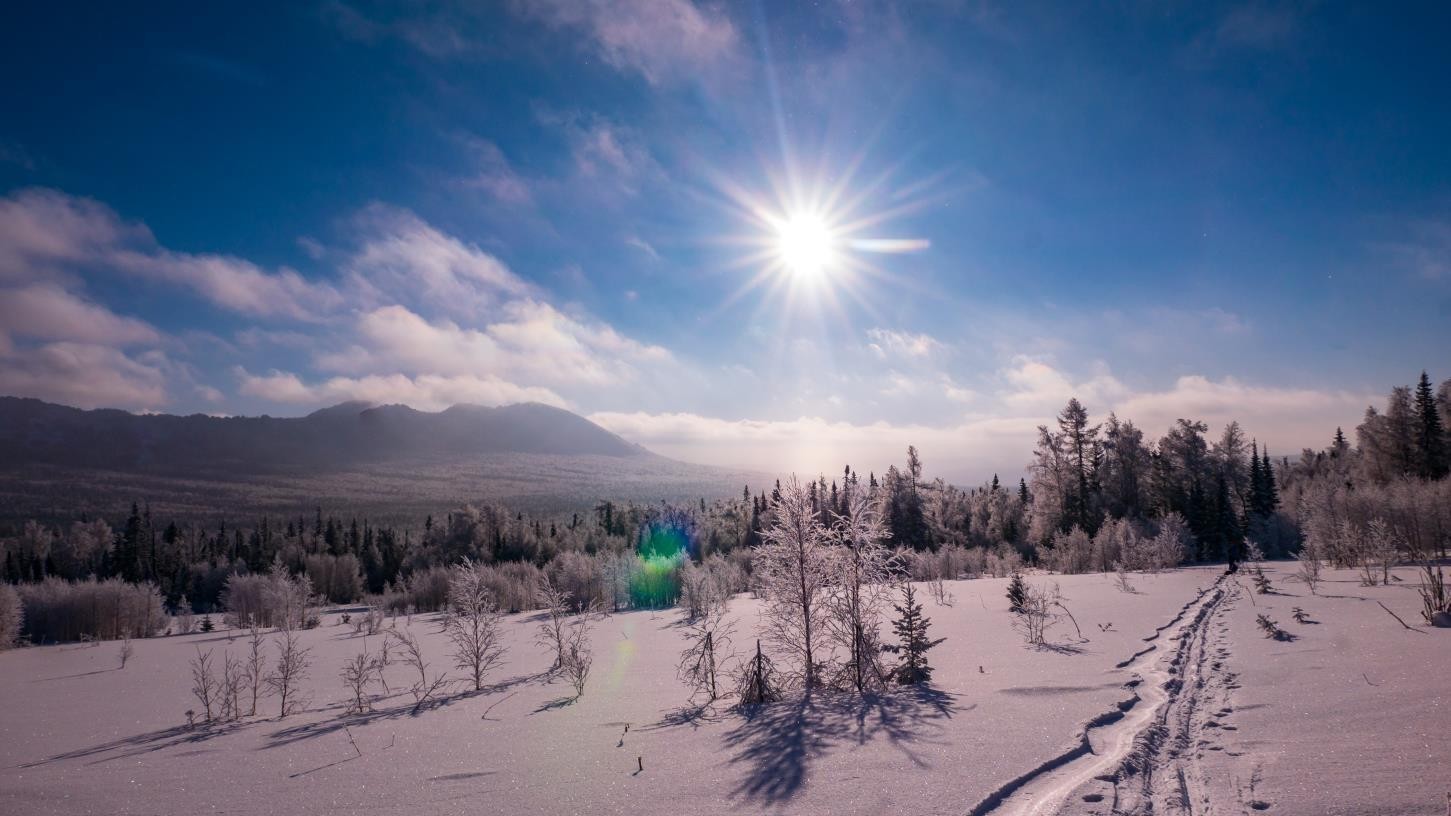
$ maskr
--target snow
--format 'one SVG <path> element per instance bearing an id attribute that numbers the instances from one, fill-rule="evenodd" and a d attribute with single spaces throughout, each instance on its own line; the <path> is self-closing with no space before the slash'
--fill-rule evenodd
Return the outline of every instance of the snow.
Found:
<path id="1" fill-rule="evenodd" d="M 220 632 L 139 641 L 127 667 L 118 670 L 118 644 L 27 648 L 0 654 L 0 812 L 11 814 L 353 813 L 662 814 L 698 813 L 963 814 L 1012 781 L 1075 750 L 1088 724 L 1140 695 L 1141 712 L 1153 709 L 1154 696 L 1124 687 L 1136 677 L 1156 683 L 1221 570 L 1195 568 L 1132 577 L 1137 593 L 1119 592 L 1111 575 L 1031 576 L 1059 583 L 1086 642 L 1066 622 L 1049 633 L 1058 649 L 1030 649 L 1011 628 L 1003 578 L 946 583 L 953 604 L 940 607 L 920 588 L 934 636 L 948 639 L 930 654 L 935 670 L 933 687 L 867 699 L 831 694 L 764 707 L 748 717 L 728 710 L 693 716 L 674 670 L 683 643 L 678 610 L 609 615 L 594 629 L 595 663 L 584 697 L 567 705 L 568 684 L 540 677 L 552 658 L 532 641 L 538 612 L 505 619 L 506 661 L 482 693 L 460 693 L 414 717 L 403 665 L 387 670 L 394 692 L 369 715 L 342 717 L 346 692 L 336 674 L 364 643 L 327 614 L 323 627 L 302 634 L 313 655 L 307 712 L 277 721 L 275 698 L 263 702 L 266 718 L 210 729 L 186 729 L 184 711 L 194 707 L 186 663 L 197 647 L 241 654 L 245 643 Z M 1285 579 L 1292 564 L 1268 569 L 1279 594 L 1248 596 L 1249 579 L 1229 587 L 1197 636 L 1220 666 L 1210 688 L 1230 710 L 1210 729 L 1201 710 L 1193 734 L 1209 741 L 1192 757 L 1218 812 L 1241 813 L 1251 800 L 1277 813 L 1444 813 L 1444 792 L 1451 789 L 1447 734 L 1451 721 L 1451 631 L 1406 631 L 1373 602 L 1380 599 L 1410 624 L 1420 622 L 1412 579 L 1389 587 L 1361 588 L 1352 572 L 1327 571 L 1319 598 Z M 435 615 L 397 621 L 423 637 L 434 669 L 452 668 Z M 742 595 L 732 602 L 738 651 L 751 649 L 760 603 Z M 1257 613 L 1271 614 L 1296 640 L 1268 641 L 1254 625 Z M 1092 780 L 1111 789 L 1099 804 L 1067 797 L 1082 812 L 1108 812 L 1113 784 Z M 1302 606 L 1320 623 L 1299 625 L 1290 620 L 1290 607 Z M 1111 748 L 1096 729 L 1089 741 L 1102 756 Z"/>

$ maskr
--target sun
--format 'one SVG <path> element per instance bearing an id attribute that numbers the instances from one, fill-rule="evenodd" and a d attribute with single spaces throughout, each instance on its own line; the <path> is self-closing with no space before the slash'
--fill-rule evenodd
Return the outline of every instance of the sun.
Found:
<path id="1" fill-rule="evenodd" d="M 775 224 L 776 232 L 775 251 L 782 266 L 794 277 L 804 280 L 816 280 L 830 272 L 838 260 L 837 239 L 833 229 L 824 218 L 813 213 L 803 212 L 788 215 Z"/>

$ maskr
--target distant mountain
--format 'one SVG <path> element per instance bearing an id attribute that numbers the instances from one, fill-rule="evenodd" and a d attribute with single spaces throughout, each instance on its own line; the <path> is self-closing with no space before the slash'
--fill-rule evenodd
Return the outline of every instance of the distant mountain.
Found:
<path id="1" fill-rule="evenodd" d="M 514 404 L 495 408 L 462 404 L 434 414 L 399 405 L 374 406 L 357 402 L 343 403 L 300 418 L 138 415 L 116 410 L 87 411 L 31 399 L 0 397 L 0 462 L 167 473 L 224 470 L 254 472 L 310 470 L 335 470 L 341 466 L 434 457 L 456 460 L 481 454 L 511 453 L 626 457 L 648 455 L 647 451 L 569 411 L 537 403 Z"/>
<path id="2" fill-rule="evenodd" d="M 767 476 L 676 462 L 650 452 L 569 411 L 532 402 L 492 408 L 464 404 L 439 412 L 425 412 L 401 405 L 340 404 L 300 418 L 139 415 L 117 410 L 81 410 L 31 399 L 0 397 L 0 534 L 26 518 L 57 521 L 98 515 L 118 523 L 133 501 L 147 504 L 165 518 L 229 520 L 311 512 L 315 506 L 372 519 L 414 523 L 467 503 L 499 503 L 533 512 L 582 512 L 602 500 L 679 501 L 739 495 L 742 484 L 764 485 Z"/>

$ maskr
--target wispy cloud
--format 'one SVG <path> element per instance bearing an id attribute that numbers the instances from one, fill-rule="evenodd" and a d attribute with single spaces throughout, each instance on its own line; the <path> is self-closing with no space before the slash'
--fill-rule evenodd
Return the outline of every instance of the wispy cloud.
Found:
<path id="1" fill-rule="evenodd" d="M 733 56 L 739 45 L 739 35 L 733 22 L 719 9 L 685 0 L 516 0 L 513 6 L 519 14 L 557 28 L 585 34 L 582 42 L 605 62 L 618 70 L 637 74 L 653 85 L 661 85 L 700 75 Z"/>

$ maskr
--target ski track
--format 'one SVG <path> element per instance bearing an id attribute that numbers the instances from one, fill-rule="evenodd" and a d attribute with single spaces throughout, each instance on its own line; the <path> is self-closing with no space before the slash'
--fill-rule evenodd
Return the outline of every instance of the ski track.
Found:
<path id="1" fill-rule="evenodd" d="M 1115 666 L 1133 672 L 1133 679 L 1125 684 L 1132 696 L 1084 724 L 1070 748 L 998 788 L 969 811 L 968 816 L 1103 816 L 1110 814 L 1203 814 L 1245 812 L 1233 792 L 1209 780 L 1200 762 L 1205 752 L 1223 750 L 1213 737 L 1224 727 L 1219 720 L 1233 711 L 1228 700 L 1236 677 L 1223 666 L 1228 650 L 1227 627 L 1218 615 L 1231 606 L 1240 588 L 1225 575 L 1182 607 L 1176 616 L 1143 640 L 1151 644 Z M 1159 650 L 1159 639 L 1171 646 Z M 1259 811 L 1263 804 L 1255 802 L 1250 805 Z"/>

